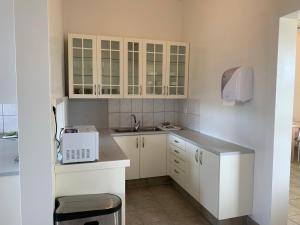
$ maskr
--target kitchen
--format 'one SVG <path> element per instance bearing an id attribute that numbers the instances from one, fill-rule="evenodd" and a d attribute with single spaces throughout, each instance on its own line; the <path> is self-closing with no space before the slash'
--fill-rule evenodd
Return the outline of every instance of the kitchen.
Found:
<path id="1" fill-rule="evenodd" d="M 253 19 L 256 11 L 264 11 L 270 5 L 241 3 L 241 11 L 246 14 L 243 24 L 237 23 L 231 26 L 231 19 L 242 17 L 235 14 L 228 18 L 219 29 L 211 28 L 205 22 L 206 16 L 225 13 L 220 8 L 212 4 L 202 4 L 195 1 L 180 1 L 176 0 L 160 1 L 88 1 L 52 1 L 48 4 L 35 2 L 37 9 L 44 13 L 38 14 L 33 13 L 30 4 L 15 3 L 17 84 L 18 94 L 20 172 L 21 176 L 21 207 L 23 224 L 45 221 L 50 224 L 49 213 L 54 211 L 53 198 L 58 196 L 108 192 L 118 194 L 124 202 L 122 218 L 126 218 L 125 180 L 128 173 L 132 175 L 130 179 L 156 177 L 170 178 L 176 182 L 183 193 L 188 194 L 201 205 L 217 220 L 249 215 L 246 219 L 256 221 L 260 224 L 268 224 L 268 205 L 272 202 L 263 194 L 270 190 L 269 183 L 272 176 L 265 171 L 260 174 L 261 169 L 269 166 L 266 162 L 265 141 L 259 140 L 265 133 L 264 107 L 268 99 L 263 90 L 264 84 L 260 76 L 264 71 L 265 49 L 256 47 L 264 44 L 265 30 L 257 24 L 253 32 L 243 34 L 235 32 Z M 94 125 L 100 131 L 100 161 L 93 164 L 56 165 L 55 129 L 52 107 L 56 105 L 58 128 L 73 125 Z M 252 65 L 254 69 L 254 95 L 252 100 L 241 105 L 225 106 L 221 98 L 221 78 L 224 71 L 240 65 Z M 183 169 L 177 170 L 171 160 L 181 162 L 185 165 L 190 165 L 193 150 L 197 151 L 200 147 L 204 156 L 208 157 L 212 155 L 212 162 L 225 162 L 233 168 L 216 164 L 209 171 L 215 174 L 222 174 L 225 169 L 232 168 L 219 178 L 232 179 L 232 182 L 223 182 L 212 183 L 209 175 L 195 175 L 196 180 L 186 176 L 179 176 L 180 171 L 191 174 Z M 77 42 L 73 48 L 92 55 L 87 57 L 87 64 L 92 57 L 93 80 L 81 73 L 87 83 L 70 82 L 70 64 L 78 58 L 86 59 L 75 54 L 74 60 L 70 60 L 69 33 L 87 45 L 83 47 Z M 130 114 L 134 114 L 141 127 L 156 127 L 167 121 L 184 128 L 182 131 L 142 131 L 137 134 L 112 130 L 106 133 L 107 129 L 133 127 L 134 121 Z M 175 83 L 166 76 L 171 69 L 172 55 L 178 58 L 185 56 L 183 61 L 175 61 L 178 72 L 184 62 L 184 80 L 178 75 Z M 98 82 L 99 60 L 119 66 L 110 68 L 109 81 Z M 140 65 L 139 79 L 127 80 L 129 55 L 134 55 L 132 62 Z M 96 181 L 90 173 L 93 166 L 97 167 L 98 177 L 107 177 L 107 170 L 118 169 L 103 188 L 103 182 Z M 199 184 L 208 184 L 200 189 L 209 189 L 199 195 L 203 197 L 208 193 L 208 202 L 198 199 L 197 192 L 192 190 L 192 181 L 198 189 L 198 179 L 205 179 Z M 39 207 L 40 214 L 33 220 L 28 206 L 34 197 L 33 192 L 39 198 L 34 201 Z M 148 61 L 162 73 L 147 74 L 150 80 L 154 77 L 154 82 L 145 82 L 145 73 Z M 116 163 L 109 157 L 110 149 L 121 150 Z M 87 174 L 82 177 L 82 185 L 72 185 L 71 181 L 76 182 L 82 169 Z M 149 142 L 156 147 L 155 155 L 145 151 Z M 232 48 L 227 48 L 219 37 L 226 33 L 225 39 Z M 27 52 L 35 52 L 30 59 L 31 63 L 23 59 Z M 216 26 L 221 22 L 218 16 L 209 21 Z M 213 197 L 217 194 L 222 198 L 228 196 L 228 200 L 220 202 Z M 137 49 L 132 50 L 128 41 L 139 44 Z M 35 141 L 37 146 L 43 146 L 43 150 L 39 151 L 31 146 Z M 157 159 L 162 167 L 154 167 L 152 159 Z M 38 94 L 32 94 L 32 86 L 35 82 L 39 83 L 35 89 Z M 244 197 L 238 196 L 240 187 L 245 193 Z M 29 25 L 38 20 L 39 24 L 34 28 Z M 35 168 L 31 166 L 33 160 L 38 158 Z M 232 207 L 224 207 L 228 201 L 232 201 Z M 119 185 L 112 185 L 115 178 L 119 180 Z M 131 159 L 132 148 L 138 150 Z M 108 158 L 101 157 L 101 149 Z M 38 131 L 40 138 L 36 139 L 34 135 Z M 121 75 L 117 78 L 112 74 L 116 72 Z M 126 183 L 139 186 L 138 182 Z M 231 35 L 225 29 L 229 29 L 235 35 Z M 33 60 L 40 66 L 35 68 Z M 199 165 L 200 153 L 196 157 Z M 25 116 L 31 114 L 34 120 Z M 108 189 L 119 186 L 118 190 Z M 154 60 L 146 59 L 154 55 Z M 32 77 L 28 80 L 28 70 Z M 267 183 L 260 185 L 261 179 Z M 241 159 L 247 162 L 240 165 Z M 156 180 L 152 182 L 170 182 Z M 234 190 L 228 194 L 225 190 Z M 257 34 L 262 39 L 256 40 Z M 235 52 L 229 58 L 230 52 Z M 223 184 L 229 185 L 224 189 Z M 255 47 L 250 49 L 252 43 Z M 247 187 L 242 187 L 240 182 Z M 234 47 L 237 42 L 238 48 Z"/>

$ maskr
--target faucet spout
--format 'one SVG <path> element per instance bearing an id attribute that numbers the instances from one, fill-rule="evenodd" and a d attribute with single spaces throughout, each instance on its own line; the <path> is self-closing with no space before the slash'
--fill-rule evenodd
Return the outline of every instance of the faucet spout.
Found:
<path id="1" fill-rule="evenodd" d="M 138 131 L 140 127 L 140 121 L 138 121 L 136 120 L 136 116 L 133 114 L 131 114 L 132 119 L 133 117 L 134 123 L 134 131 Z"/>

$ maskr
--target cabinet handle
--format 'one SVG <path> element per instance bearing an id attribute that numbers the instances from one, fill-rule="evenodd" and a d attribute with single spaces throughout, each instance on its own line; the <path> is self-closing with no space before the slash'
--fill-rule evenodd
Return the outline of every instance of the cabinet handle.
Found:
<path id="1" fill-rule="evenodd" d="M 175 159 L 174 162 L 178 164 L 179 164 L 179 161 Z"/>
<path id="2" fill-rule="evenodd" d="M 175 143 L 179 143 L 179 141 L 175 140 L 174 141 Z"/>
<path id="3" fill-rule="evenodd" d="M 167 88 L 167 95 L 169 95 L 169 86 L 165 87 Z"/>
<path id="4" fill-rule="evenodd" d="M 180 174 L 179 173 L 175 168 L 174 171 L 176 174 Z"/>
<path id="5" fill-rule="evenodd" d="M 173 151 L 178 154 L 179 154 L 179 151 L 175 150 Z"/>
<path id="6" fill-rule="evenodd" d="M 144 138 L 145 137 L 142 137 L 142 145 L 143 149 L 145 145 Z"/>
<path id="7" fill-rule="evenodd" d="M 97 95 L 97 85 L 95 83 L 94 88 L 94 94 Z"/>
<path id="8" fill-rule="evenodd" d="M 136 146 L 137 150 L 139 146 L 138 140 L 138 137 L 136 137 Z"/>
<path id="9" fill-rule="evenodd" d="M 198 163 L 199 152 L 198 148 L 195 154 L 195 161 Z"/>
<path id="10" fill-rule="evenodd" d="M 98 88 L 98 94 L 100 97 L 101 89 L 101 85 L 99 83 Z"/>
<path id="11" fill-rule="evenodd" d="M 140 95 L 142 95 L 142 85 L 140 85 Z"/>
<path id="12" fill-rule="evenodd" d="M 163 91 L 162 89 L 163 95 L 165 95 L 165 88 L 164 87 L 166 86 L 163 86 Z"/>
<path id="13" fill-rule="evenodd" d="M 203 152 L 201 150 L 200 155 L 200 156 L 199 160 L 201 165 L 203 164 Z"/>

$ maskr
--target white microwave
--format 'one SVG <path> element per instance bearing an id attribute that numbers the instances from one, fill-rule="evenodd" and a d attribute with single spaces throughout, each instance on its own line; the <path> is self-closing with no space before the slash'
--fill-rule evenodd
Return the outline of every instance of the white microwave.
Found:
<path id="1" fill-rule="evenodd" d="M 95 127 L 96 126 L 74 126 L 76 127 L 69 128 L 65 128 L 61 136 L 61 146 L 62 164 L 72 163 L 87 162 L 95 161 L 99 160 L 99 133 Z"/>

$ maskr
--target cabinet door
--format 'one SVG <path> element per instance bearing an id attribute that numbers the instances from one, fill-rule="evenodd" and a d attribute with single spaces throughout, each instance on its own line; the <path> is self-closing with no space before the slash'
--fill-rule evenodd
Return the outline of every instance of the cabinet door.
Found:
<path id="1" fill-rule="evenodd" d="M 186 156 L 187 161 L 185 165 L 186 169 L 186 173 L 188 174 L 187 179 L 187 183 L 186 187 L 188 192 L 197 200 L 199 200 L 200 184 L 200 178 L 199 159 L 200 151 L 198 146 L 193 145 L 189 143 L 188 142 L 186 146 L 187 158 Z"/>
<path id="2" fill-rule="evenodd" d="M 142 41 L 137 39 L 125 39 L 124 44 L 124 97 L 137 98 L 142 98 L 142 45 Z"/>
<path id="3" fill-rule="evenodd" d="M 143 53 L 144 53 L 143 60 L 144 61 L 143 66 L 143 93 L 144 97 L 155 98 L 165 98 L 166 96 L 165 76 L 166 58 L 166 43 L 162 41 L 144 41 L 143 48 L 144 46 Z"/>
<path id="4" fill-rule="evenodd" d="M 140 177 L 143 178 L 151 177 L 164 176 L 166 175 L 166 135 L 164 134 L 158 134 L 156 135 L 142 135 L 141 138 L 140 161 Z"/>
<path id="5" fill-rule="evenodd" d="M 69 78 L 69 98 L 97 98 L 97 75 L 96 66 L 96 36 L 69 34 L 68 39 Z"/>
<path id="6" fill-rule="evenodd" d="M 189 54 L 189 46 L 187 43 L 175 42 L 169 42 L 167 46 L 167 74 L 166 78 L 167 94 L 169 98 L 187 98 L 188 76 L 188 68 L 189 62 L 188 64 Z"/>
<path id="7" fill-rule="evenodd" d="M 139 161 L 139 136 L 121 136 L 119 137 L 114 137 L 114 139 L 118 144 L 123 151 L 130 160 L 130 167 L 127 167 L 126 170 L 126 180 L 137 179 L 139 179 L 140 178 L 139 173 L 140 162 Z"/>
<path id="8" fill-rule="evenodd" d="M 219 178 L 220 164 L 220 160 L 219 156 L 205 150 L 201 149 L 200 150 L 199 156 L 200 172 L 200 186 L 199 199 L 201 204 L 211 213 L 217 218 L 218 218 L 218 214 L 219 206 L 218 202 L 219 196 Z"/>
<path id="9" fill-rule="evenodd" d="M 98 37 L 97 45 L 98 51 L 98 82 L 99 94 L 98 92 L 100 98 L 119 98 L 123 96 L 123 41 L 121 38 L 105 37 Z"/>

